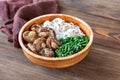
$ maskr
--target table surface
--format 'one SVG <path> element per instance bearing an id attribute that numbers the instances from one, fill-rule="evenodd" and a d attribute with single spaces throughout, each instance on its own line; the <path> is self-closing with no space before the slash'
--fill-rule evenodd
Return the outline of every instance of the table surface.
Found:
<path id="1" fill-rule="evenodd" d="M 120 80 L 120 0 L 58 0 L 60 7 L 61 13 L 69 14 L 80 18 L 86 21 L 92 28 L 94 32 L 94 41 L 91 49 L 89 53 L 85 59 L 81 62 L 71 67 L 63 69 L 52 69 L 39 66 L 29 61 L 24 55 L 21 50 L 22 49 L 17 49 L 13 47 L 12 43 L 7 42 L 7 36 L 0 32 L 0 80 Z"/>

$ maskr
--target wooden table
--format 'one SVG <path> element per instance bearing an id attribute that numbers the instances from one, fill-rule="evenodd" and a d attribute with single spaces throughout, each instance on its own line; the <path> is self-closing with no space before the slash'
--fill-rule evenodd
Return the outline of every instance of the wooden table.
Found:
<path id="1" fill-rule="evenodd" d="M 7 38 L 4 34 L 0 32 L 0 80 L 120 80 L 120 0 L 58 0 L 60 5 L 61 13 L 64 13 L 72 15 L 80 18 L 86 21 L 92 28 L 94 32 L 94 41 L 90 52 L 86 58 L 81 62 L 71 67 L 63 69 L 51 69 L 39 66 L 34 64 L 27 59 L 22 52 L 21 49 L 15 49 L 11 43 L 7 42 Z"/>

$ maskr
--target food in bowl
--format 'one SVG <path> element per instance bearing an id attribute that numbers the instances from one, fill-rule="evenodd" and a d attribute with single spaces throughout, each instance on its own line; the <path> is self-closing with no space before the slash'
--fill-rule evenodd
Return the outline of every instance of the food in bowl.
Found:
<path id="1" fill-rule="evenodd" d="M 62 38 L 59 40 L 61 44 L 59 48 L 55 50 L 55 52 L 57 57 L 63 57 L 74 54 L 75 53 L 76 53 L 81 50 L 88 44 L 89 40 L 88 36 L 84 35 L 77 35 L 79 36 L 70 37 L 64 38 L 66 39 Z"/>
<path id="2" fill-rule="evenodd" d="M 25 42 L 27 48 L 36 54 L 43 56 L 50 57 L 62 57 L 69 56 L 80 51 L 81 50 L 88 44 L 89 40 L 88 36 L 84 33 L 83 32 L 80 28 L 80 27 L 71 22 L 68 22 L 70 23 L 64 21 L 64 20 L 60 18 L 56 18 L 51 21 L 47 20 L 41 24 L 33 24 L 30 29 L 29 31 L 25 31 L 23 34 L 23 38 Z"/>
<path id="3" fill-rule="evenodd" d="M 24 25 L 21 29 L 19 33 L 19 42 L 23 52 L 28 59 L 34 63 L 39 65 L 42 66 L 52 68 L 64 68 L 72 66 L 83 60 L 87 55 L 88 54 L 92 44 L 93 40 L 93 32 L 91 28 L 86 22 L 81 19 L 70 15 L 64 14 L 48 14 L 40 16 L 39 16 L 35 18 L 32 19 L 26 23 Z M 24 41 L 23 37 L 23 33 L 26 31 L 30 31 L 31 26 L 34 24 L 39 24 L 41 25 L 47 20 L 51 21 L 55 19 L 56 18 L 60 18 L 64 20 L 69 23 L 71 22 L 78 26 L 79 28 L 80 26 L 80 28 L 84 34 L 88 36 L 89 41 L 86 46 L 87 47 L 85 47 L 81 50 L 76 53 L 73 53 L 73 54 L 69 56 L 69 55 L 65 57 L 49 57 L 41 56 L 37 54 L 36 54 L 27 48 L 26 45 L 26 43 L 28 42 Z M 60 47 L 60 46 L 61 45 L 57 46 Z M 56 51 L 58 49 L 57 47 Z"/>
<path id="4" fill-rule="evenodd" d="M 23 34 L 23 39 L 25 40 L 27 48 L 31 50 L 33 52 L 40 55 L 50 57 L 54 57 L 55 55 L 53 50 L 57 49 L 58 47 L 58 45 L 60 45 L 59 41 L 55 38 L 55 34 L 53 30 L 49 28 L 45 27 L 47 28 L 45 28 L 38 24 L 33 24 L 35 25 L 32 25 L 30 30 L 29 31 L 25 31 Z"/>
<path id="5" fill-rule="evenodd" d="M 64 22 L 66 21 L 60 18 L 56 18 L 51 21 L 47 20 L 43 23 L 43 25 L 41 26 L 46 27 L 53 29 L 55 31 L 56 37 L 58 40 L 61 38 L 74 37 L 72 36 L 82 35 L 86 35 L 80 30 L 82 29 L 78 28 L 80 27 L 71 22 L 67 23 L 69 22 Z"/>

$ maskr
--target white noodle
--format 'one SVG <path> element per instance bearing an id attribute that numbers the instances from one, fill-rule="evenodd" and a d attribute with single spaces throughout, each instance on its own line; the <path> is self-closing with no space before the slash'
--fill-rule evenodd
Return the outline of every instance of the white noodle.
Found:
<path id="1" fill-rule="evenodd" d="M 53 29 L 54 30 L 56 34 L 56 37 L 59 41 L 60 38 L 64 38 L 73 36 L 82 35 L 86 35 L 80 30 L 79 26 L 76 25 L 71 22 L 71 23 L 66 22 L 62 19 L 60 18 L 56 18 L 51 21 L 48 20 L 43 23 L 43 27 L 47 27 Z"/>

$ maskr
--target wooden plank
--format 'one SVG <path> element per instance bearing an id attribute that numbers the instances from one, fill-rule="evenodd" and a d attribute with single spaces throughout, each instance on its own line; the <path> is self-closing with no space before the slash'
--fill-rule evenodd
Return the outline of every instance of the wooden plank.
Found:
<path id="1" fill-rule="evenodd" d="M 119 19 L 120 15 L 119 9 L 120 11 L 119 5 L 120 1 L 118 0 L 111 1 L 111 0 L 63 0 L 58 0 L 60 3 L 61 13 L 64 13 L 72 15 L 80 18 L 86 21 L 92 28 L 94 32 L 94 40 L 93 45 L 87 57 L 81 62 L 71 67 L 63 69 L 51 69 L 39 66 L 34 64 L 27 59 L 22 52 L 21 49 L 17 49 L 13 47 L 12 43 L 7 42 L 7 36 L 0 32 L 0 80 L 120 80 L 120 23 Z M 108 11 L 105 10 L 109 9 L 108 10 Z M 103 15 L 101 14 L 104 13 Z"/>
<path id="2" fill-rule="evenodd" d="M 99 16 L 104 17 L 105 17 L 116 20 L 120 20 L 120 0 L 68 0 L 70 1 L 66 0 L 58 0 L 59 2 L 62 6 L 66 6 L 71 7 L 79 11 L 80 12 L 82 12 L 90 14 Z"/>

